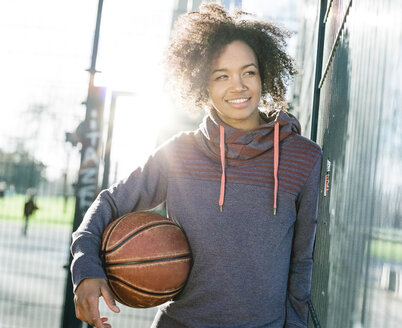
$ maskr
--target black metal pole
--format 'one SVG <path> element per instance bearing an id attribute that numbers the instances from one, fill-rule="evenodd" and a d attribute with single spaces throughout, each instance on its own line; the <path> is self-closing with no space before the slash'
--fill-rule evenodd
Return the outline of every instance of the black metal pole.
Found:
<path id="1" fill-rule="evenodd" d="M 320 96 L 320 89 L 319 84 L 321 79 L 323 60 L 323 55 L 325 32 L 325 24 L 324 19 L 326 15 L 327 5 L 327 0 L 320 0 L 320 14 L 318 28 L 318 37 L 316 57 L 316 63 L 315 76 L 313 98 L 312 118 L 311 123 L 311 134 L 310 136 L 311 140 L 316 141 L 317 139 L 317 131 L 319 110 Z"/>
<path id="2" fill-rule="evenodd" d="M 311 130 L 310 137 L 312 141 L 317 141 L 318 120 L 319 113 L 320 97 L 320 84 L 322 72 L 323 60 L 323 55 L 325 39 L 325 19 L 327 12 L 327 0 L 321 0 L 320 5 L 318 31 L 317 41 L 316 60 L 315 75 L 313 97 L 313 103 L 311 125 Z M 313 306 L 312 300 L 310 299 L 308 304 L 309 306 L 310 318 L 315 328 L 319 328 L 320 324 L 318 316 Z M 326 313 L 321 313 L 321 317 L 326 319 Z"/>
<path id="3" fill-rule="evenodd" d="M 75 190 L 76 198 L 76 204 L 73 225 L 73 232 L 77 229 L 82 220 L 84 214 L 96 196 L 97 188 L 97 179 L 99 167 L 99 152 L 101 133 L 103 108 L 104 100 L 104 89 L 94 87 L 94 76 L 96 72 L 96 65 L 99 37 L 103 0 L 99 0 L 98 5 L 96 25 L 91 60 L 91 65 L 89 69 L 90 76 L 87 101 L 85 102 L 86 110 L 85 121 L 81 124 L 82 130 L 80 134 L 80 140 L 82 144 L 81 155 L 81 162 L 78 180 Z M 82 328 L 82 322 L 76 318 L 73 297 L 74 297 L 71 277 L 71 273 L 69 269 L 72 261 L 72 257 L 70 253 L 69 262 L 67 269 L 68 273 L 66 283 L 64 305 L 62 324 L 61 328 Z"/>
<path id="4" fill-rule="evenodd" d="M 93 86 L 94 84 L 94 77 L 96 72 L 96 63 L 97 59 L 98 49 L 100 30 L 102 12 L 103 4 L 103 0 L 98 0 L 98 4 L 97 17 L 93 44 L 91 61 L 91 65 L 89 70 L 90 76 L 89 87 Z"/>

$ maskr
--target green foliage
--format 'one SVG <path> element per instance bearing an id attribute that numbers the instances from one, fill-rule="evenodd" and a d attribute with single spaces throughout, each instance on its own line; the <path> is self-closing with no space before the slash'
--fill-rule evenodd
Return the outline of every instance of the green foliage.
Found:
<path id="1" fill-rule="evenodd" d="M 7 153 L 0 150 L 0 180 L 5 182 L 7 186 L 13 185 L 18 193 L 24 193 L 29 188 L 37 188 L 43 179 L 43 174 L 46 166 L 41 162 L 36 160 L 26 151 L 22 150 L 11 153 Z"/>
<path id="2" fill-rule="evenodd" d="M 47 197 L 38 197 L 34 199 L 39 208 L 31 217 L 30 224 L 48 224 L 67 225 L 71 226 L 74 218 L 75 202 L 74 197 L 68 197 L 66 203 L 64 197 L 60 196 L 51 196 Z M 6 196 L 0 199 L 0 219 L 15 220 L 23 221 L 23 212 L 24 204 L 27 199 L 25 195 L 18 194 L 11 196 Z"/>

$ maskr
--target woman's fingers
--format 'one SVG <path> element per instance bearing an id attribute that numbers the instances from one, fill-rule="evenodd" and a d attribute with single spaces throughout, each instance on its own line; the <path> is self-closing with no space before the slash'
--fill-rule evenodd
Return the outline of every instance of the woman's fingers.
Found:
<path id="1" fill-rule="evenodd" d="M 117 306 L 115 301 L 110 290 L 109 286 L 106 283 L 106 285 L 101 287 L 101 293 L 107 306 L 114 312 L 117 313 L 121 312 L 120 311 L 119 307 Z"/>
<path id="2" fill-rule="evenodd" d="M 76 313 L 77 318 L 88 323 L 97 328 L 111 328 L 110 324 L 105 322 L 109 319 L 106 317 L 100 317 L 99 306 L 99 297 L 103 297 L 106 303 L 111 310 L 115 312 L 120 312 L 119 308 L 115 304 L 112 295 L 105 279 L 84 279 L 77 288 L 74 298 Z"/>

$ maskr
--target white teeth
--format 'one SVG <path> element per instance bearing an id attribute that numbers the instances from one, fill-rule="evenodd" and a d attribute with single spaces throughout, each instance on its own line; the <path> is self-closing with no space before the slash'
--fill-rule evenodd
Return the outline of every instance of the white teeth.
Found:
<path id="1" fill-rule="evenodd" d="M 249 99 L 247 98 L 244 98 L 240 99 L 228 100 L 228 102 L 233 103 L 240 103 L 245 102 Z"/>

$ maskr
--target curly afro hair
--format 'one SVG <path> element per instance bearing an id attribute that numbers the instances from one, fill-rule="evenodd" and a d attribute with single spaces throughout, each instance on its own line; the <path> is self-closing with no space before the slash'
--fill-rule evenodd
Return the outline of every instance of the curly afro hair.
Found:
<path id="1" fill-rule="evenodd" d="M 264 106 L 281 107 L 286 107 L 285 102 L 286 85 L 289 79 L 296 73 L 293 60 L 286 52 L 286 39 L 290 36 L 289 32 L 278 26 L 269 22 L 258 21 L 250 14 L 242 11 L 238 11 L 231 15 L 221 5 L 214 3 L 202 4 L 199 11 L 191 12 L 181 15 L 177 20 L 171 35 L 170 45 L 167 49 L 165 60 L 168 82 L 179 95 L 182 103 L 187 109 L 204 108 L 209 105 L 208 86 L 212 61 L 217 58 L 225 46 L 236 40 L 244 41 L 254 52 L 257 58 L 262 85 L 262 101 Z"/>

